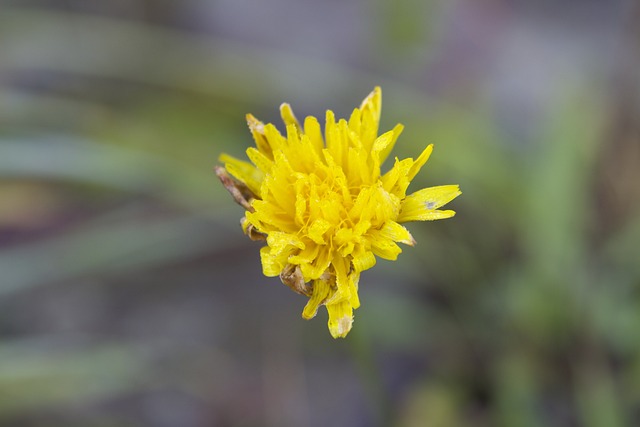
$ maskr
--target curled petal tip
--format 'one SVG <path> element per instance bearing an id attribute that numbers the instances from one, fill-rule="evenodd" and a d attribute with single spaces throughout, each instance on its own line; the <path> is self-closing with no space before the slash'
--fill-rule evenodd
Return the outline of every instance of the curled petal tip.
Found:
<path id="1" fill-rule="evenodd" d="M 329 324 L 329 329 L 331 334 L 333 338 L 343 338 L 347 336 L 352 327 L 353 321 L 353 316 L 346 315 Z"/>

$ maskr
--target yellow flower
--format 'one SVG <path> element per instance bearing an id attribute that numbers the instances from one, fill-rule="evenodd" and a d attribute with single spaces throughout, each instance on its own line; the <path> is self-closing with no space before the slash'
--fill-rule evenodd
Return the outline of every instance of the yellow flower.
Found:
<path id="1" fill-rule="evenodd" d="M 374 266 L 378 257 L 394 261 L 401 251 L 398 242 L 413 246 L 415 241 L 402 222 L 450 218 L 455 211 L 438 209 L 462 193 L 456 184 L 422 189 L 407 196 L 406 191 L 411 181 L 428 159 L 432 151 L 432 145 L 427 146 L 417 158 L 398 159 L 388 172 L 381 174 L 381 165 L 390 153 L 403 128 L 400 124 L 378 137 L 378 129 L 381 106 L 381 91 L 378 86 L 347 119 L 336 122 L 333 111 L 327 111 L 323 137 L 317 118 L 307 117 L 301 126 L 288 104 L 282 104 L 280 111 L 286 126 L 286 136 L 282 135 L 273 124 L 264 124 L 249 114 L 246 119 L 257 145 L 245 151 L 251 163 L 223 154 L 220 158 L 226 167 L 215 169 L 224 184 L 247 211 L 242 223 L 243 230 L 253 239 L 266 239 L 266 245 L 260 250 L 263 273 L 267 276 L 279 276 L 285 285 L 310 298 L 301 315 L 306 319 L 314 318 L 320 305 L 326 305 L 330 333 L 334 338 L 345 337 L 352 327 L 354 310 L 360 306 L 358 294 L 360 273 Z"/>

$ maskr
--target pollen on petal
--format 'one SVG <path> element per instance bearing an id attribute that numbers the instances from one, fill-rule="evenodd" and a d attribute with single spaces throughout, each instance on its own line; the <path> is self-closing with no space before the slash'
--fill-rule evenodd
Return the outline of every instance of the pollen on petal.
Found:
<path id="1" fill-rule="evenodd" d="M 453 200 L 462 193 L 461 192 L 458 185 L 446 185 L 444 186 L 432 187 L 420 190 L 405 198 L 402 204 L 401 210 L 397 220 L 398 222 L 421 221 L 447 218 L 454 215 L 455 211 L 442 211 L 437 209 Z"/>

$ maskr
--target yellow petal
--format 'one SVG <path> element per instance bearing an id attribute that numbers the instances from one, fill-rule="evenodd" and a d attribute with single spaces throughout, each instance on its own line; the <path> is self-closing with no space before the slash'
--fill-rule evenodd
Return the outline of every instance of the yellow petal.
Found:
<path id="1" fill-rule="evenodd" d="M 284 102 L 280 107 L 281 116 L 283 120 L 286 125 L 294 125 L 299 131 L 300 125 L 293 112 L 289 104 Z"/>
<path id="2" fill-rule="evenodd" d="M 378 229 L 374 231 L 370 231 L 369 235 L 371 244 L 371 249 L 374 254 L 382 258 L 390 260 L 396 260 L 398 255 L 403 251 L 394 241 L 383 235 Z"/>
<path id="3" fill-rule="evenodd" d="M 246 153 L 249 158 L 260 171 L 266 174 L 270 172 L 273 166 L 273 161 L 267 157 L 264 153 L 261 152 L 257 149 L 253 147 L 249 147 L 246 151 Z"/>
<path id="4" fill-rule="evenodd" d="M 280 150 L 286 146 L 286 139 L 282 136 L 278 130 L 273 124 L 269 123 L 264 126 L 264 134 L 275 156 L 275 151 Z"/>
<path id="5" fill-rule="evenodd" d="M 426 212 L 422 214 L 419 218 L 415 219 L 411 219 L 410 221 L 429 221 L 442 219 L 446 219 L 455 216 L 456 212 L 452 210 L 435 210 L 431 212 Z"/>
<path id="6" fill-rule="evenodd" d="M 294 255 L 289 256 L 288 263 L 297 265 L 308 264 L 315 260 L 317 257 L 319 252 L 320 246 L 314 244 L 305 245 L 305 248 L 299 251 Z"/>
<path id="7" fill-rule="evenodd" d="M 308 228 L 307 235 L 316 243 L 321 244 L 325 244 L 326 242 L 323 235 L 331 228 L 331 223 L 321 218 L 314 220 L 310 227 Z"/>
<path id="8" fill-rule="evenodd" d="M 298 165 L 297 170 L 306 173 L 321 173 L 320 171 L 323 165 L 320 156 L 322 152 L 322 147 L 316 147 L 308 135 L 302 134 L 300 137 L 300 143 L 294 153 L 290 153 L 290 156 L 296 156 Z"/>
<path id="9" fill-rule="evenodd" d="M 401 203 L 399 198 L 385 190 L 379 182 L 372 194 L 370 210 L 373 210 L 375 218 L 379 221 L 378 224 L 382 223 L 389 218 L 395 218 L 399 212 Z"/>
<path id="10" fill-rule="evenodd" d="M 336 275 L 336 283 L 339 295 L 338 299 L 347 299 L 347 300 L 351 298 L 351 288 L 347 274 L 347 270 L 348 266 L 345 259 L 337 256 L 333 259 L 332 264 L 334 268 Z"/>
<path id="11" fill-rule="evenodd" d="M 320 278 L 326 271 L 330 265 L 333 253 L 330 247 L 326 246 L 315 245 L 317 250 L 311 262 L 300 265 L 303 276 L 306 281 L 314 280 Z"/>
<path id="12" fill-rule="evenodd" d="M 371 223 L 369 221 L 365 220 L 361 220 L 361 221 L 357 223 L 353 229 L 356 236 L 361 236 L 367 232 L 371 227 Z"/>
<path id="13" fill-rule="evenodd" d="M 383 164 L 393 149 L 398 138 L 402 132 L 404 128 L 403 124 L 398 124 L 392 129 L 393 136 L 390 142 L 380 153 L 380 164 Z"/>
<path id="14" fill-rule="evenodd" d="M 416 243 L 414 239 L 406 228 L 394 221 L 386 221 L 380 231 L 380 234 L 382 237 L 390 239 L 396 242 L 400 242 L 412 246 Z"/>
<path id="15" fill-rule="evenodd" d="M 361 190 L 356 199 L 348 214 L 351 220 L 355 222 L 367 221 L 371 218 L 371 214 L 370 210 L 366 209 L 369 205 L 372 195 L 375 190 L 375 187 L 366 187 Z"/>
<path id="16" fill-rule="evenodd" d="M 428 160 L 433 150 L 433 144 L 429 144 L 423 151 L 418 158 L 414 161 L 412 166 L 407 175 L 407 179 L 408 178 L 410 182 L 415 177 L 422 167 Z"/>
<path id="17" fill-rule="evenodd" d="M 336 124 L 332 118 L 334 114 L 330 111 L 327 111 L 327 129 L 325 133 L 327 144 L 327 149 L 331 156 L 334 160 L 336 165 L 342 170 L 343 165 L 347 163 L 348 148 L 349 148 L 347 133 L 348 127 L 346 122 L 343 118 Z"/>
<path id="18" fill-rule="evenodd" d="M 362 112 L 359 108 L 355 108 L 350 116 L 348 124 L 349 124 L 349 128 L 358 135 L 360 135 L 361 129 Z"/>
<path id="19" fill-rule="evenodd" d="M 256 212 L 247 212 L 245 215 L 248 221 L 256 227 L 259 232 L 268 233 L 272 231 L 283 231 L 292 234 L 296 234 L 298 227 L 290 218 L 289 214 L 278 206 L 272 203 L 269 203 L 262 200 L 254 200 L 251 202 Z"/>
<path id="20" fill-rule="evenodd" d="M 333 338 L 344 338 L 352 328 L 353 320 L 353 309 L 349 301 L 343 301 L 332 304 L 327 304 L 327 309 L 329 317 L 328 324 L 329 330 Z"/>
<path id="21" fill-rule="evenodd" d="M 264 173 L 250 163 L 245 161 L 240 160 L 225 154 L 221 154 L 219 160 L 225 164 L 225 169 L 234 177 L 242 182 L 256 195 L 260 195 L 260 190 L 264 177 Z"/>
<path id="22" fill-rule="evenodd" d="M 376 138 L 373 144 L 371 151 L 371 161 L 369 167 L 368 174 L 374 182 L 376 180 L 380 177 L 380 167 L 382 163 L 381 154 L 384 151 L 386 151 L 387 147 L 392 144 L 394 136 L 393 131 L 389 131 L 380 136 Z"/>
<path id="23" fill-rule="evenodd" d="M 305 118 L 304 125 L 304 134 L 309 137 L 310 140 L 317 153 L 320 154 L 322 149 L 324 148 L 324 141 L 322 135 L 321 129 L 317 119 L 314 117 L 310 116 Z"/>
<path id="24" fill-rule="evenodd" d="M 335 257 L 332 262 L 335 273 L 335 280 L 337 291 L 325 302 L 328 304 L 334 304 L 344 300 L 349 301 L 352 308 L 355 309 L 359 307 L 360 303 L 358 293 L 359 272 L 349 272 L 350 262 L 341 257 Z"/>
<path id="25" fill-rule="evenodd" d="M 377 136 L 378 129 L 381 110 L 381 91 L 380 87 L 376 87 L 363 101 L 360 107 L 362 113 L 360 137 L 363 145 L 367 151 L 371 149 L 374 142 Z"/>
<path id="26" fill-rule="evenodd" d="M 282 260 L 275 256 L 273 256 L 270 247 L 265 246 L 260 249 L 260 254 L 263 274 L 268 277 L 275 277 L 279 275 L 283 269 L 285 264 L 286 260 Z"/>
<path id="27" fill-rule="evenodd" d="M 300 135 L 299 135 L 297 126 L 294 124 L 287 124 L 286 129 L 287 142 L 287 146 L 292 146 L 288 148 L 291 148 L 295 150 L 300 142 Z"/>
<path id="28" fill-rule="evenodd" d="M 352 187 L 359 187 L 370 184 L 372 181 L 372 172 L 370 167 L 368 166 L 366 154 L 363 155 L 362 151 L 349 146 L 346 166 L 344 167 L 347 180 Z"/>
<path id="29" fill-rule="evenodd" d="M 304 225 L 304 216 L 306 211 L 307 205 L 307 200 L 305 196 L 299 192 L 296 196 L 295 209 L 295 223 L 299 226 Z"/>
<path id="30" fill-rule="evenodd" d="M 264 123 L 260 121 L 250 114 L 246 114 L 246 118 L 248 126 L 256 143 L 258 150 L 266 156 L 271 159 L 273 159 L 272 150 L 270 145 L 265 135 L 264 127 L 265 128 Z"/>
<path id="31" fill-rule="evenodd" d="M 339 157 L 341 152 L 341 143 L 338 126 L 336 123 L 334 113 L 330 110 L 326 110 L 325 127 L 325 133 L 326 149 L 322 152 L 329 152 L 333 158 L 338 163 L 340 163 Z"/>
<path id="32" fill-rule="evenodd" d="M 360 110 L 368 112 L 372 114 L 377 121 L 379 121 L 380 114 L 381 110 L 381 88 L 377 85 L 372 92 L 363 100 L 360 106 Z"/>
<path id="33" fill-rule="evenodd" d="M 294 179 L 295 173 L 291 166 L 287 157 L 283 154 L 282 149 L 274 152 L 275 161 L 272 173 L 268 174 L 265 178 L 265 185 L 269 193 L 280 208 L 293 218 L 295 214 L 295 189 L 290 183 Z M 262 198 L 266 201 L 265 193 Z"/>
<path id="34" fill-rule="evenodd" d="M 438 208 L 446 204 L 461 194 L 458 184 L 441 186 L 427 188 L 417 191 L 404 199 L 401 210 L 397 220 L 398 222 L 419 221 L 431 220 L 448 218 L 454 215 L 455 211 L 439 211 Z"/>
<path id="35" fill-rule="evenodd" d="M 270 248 L 276 253 L 281 253 L 290 247 L 301 249 L 305 249 L 306 246 L 298 236 L 283 232 L 275 231 L 270 233 L 267 237 L 267 243 Z"/>
<path id="36" fill-rule="evenodd" d="M 383 184 L 383 188 L 388 192 L 392 192 L 397 185 L 398 185 L 398 181 L 406 180 L 406 177 L 413 164 L 412 159 L 406 159 L 400 160 L 396 158 L 394 166 L 386 173 L 382 176 L 381 180 Z"/>
<path id="37" fill-rule="evenodd" d="M 389 131 L 377 137 L 374 143 L 372 149 L 372 154 L 379 158 L 380 153 L 387 148 L 389 144 L 393 141 L 393 131 Z"/>
<path id="38" fill-rule="evenodd" d="M 376 263 L 376 259 L 374 255 L 371 251 L 363 250 L 356 250 L 353 254 L 352 264 L 355 271 L 357 272 L 361 272 L 368 269 L 373 267 Z"/>
<path id="39" fill-rule="evenodd" d="M 338 188 L 343 198 L 341 202 L 340 211 L 342 211 L 346 204 L 351 202 L 351 195 L 349 191 L 348 181 L 343 168 L 336 161 L 327 148 L 322 151 L 327 167 L 327 172 L 333 180 L 333 186 Z M 341 213 L 337 211 L 333 213 L 328 213 L 328 215 L 332 217 Z"/>
<path id="40" fill-rule="evenodd" d="M 318 308 L 325 300 L 331 291 L 330 285 L 328 281 L 324 280 L 313 280 L 313 286 L 312 295 L 303 310 L 302 315 L 303 318 L 308 320 L 313 318 L 317 313 Z"/>
<path id="41" fill-rule="evenodd" d="M 360 273 L 358 272 L 350 272 L 348 276 L 348 285 L 350 289 L 350 296 L 349 301 L 351 305 L 354 310 L 360 307 L 360 302 L 358 292 L 358 288 Z"/>

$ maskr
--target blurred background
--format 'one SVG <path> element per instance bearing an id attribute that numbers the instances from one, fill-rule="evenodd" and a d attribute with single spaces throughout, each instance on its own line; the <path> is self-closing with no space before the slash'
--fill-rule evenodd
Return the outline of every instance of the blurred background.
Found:
<path id="1" fill-rule="evenodd" d="M 559 426 L 614 427 L 640 425 L 640 113 L 640 4 L 630 0 L 529 1 L 525 0 L 270 1 L 244 0 L 0 0 L 0 426 L 70 427 L 348 426 L 352 427 Z M 346 340 L 333 340 L 327 331 L 325 310 L 309 323 L 299 317 L 306 300 L 260 272 L 259 243 L 249 241 L 238 226 L 242 212 L 211 171 L 222 151 L 241 157 L 252 141 L 243 116 L 248 112 L 280 126 L 278 104 L 290 101 L 299 118 L 332 109 L 343 118 L 377 85 L 383 86 L 382 131 L 400 122 L 406 126 L 394 153 L 401 158 L 415 156 L 430 142 L 436 151 L 411 188 L 460 183 L 464 194 L 450 205 L 458 215 L 447 221 L 409 224 L 418 246 L 405 248 L 397 263 L 381 261 L 361 278 L 361 301 L 353 331 Z"/>

